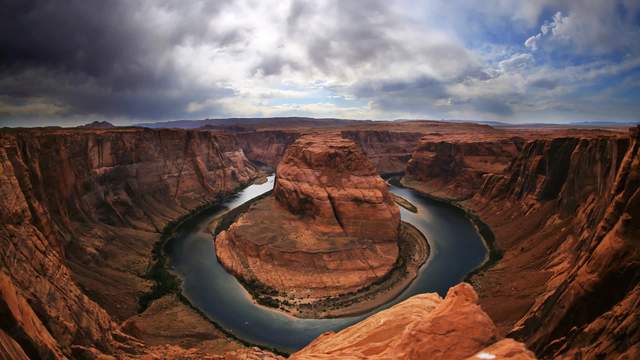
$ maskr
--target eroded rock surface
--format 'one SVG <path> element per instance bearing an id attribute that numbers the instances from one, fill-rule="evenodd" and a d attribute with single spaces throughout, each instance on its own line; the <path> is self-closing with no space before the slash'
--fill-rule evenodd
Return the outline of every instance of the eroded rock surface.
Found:
<path id="1" fill-rule="evenodd" d="M 356 144 L 339 136 L 303 136 L 289 147 L 277 170 L 277 178 L 273 196 L 257 202 L 228 229 L 217 236 L 216 247 L 218 258 L 226 268 L 247 282 L 257 282 L 272 288 L 316 297 L 334 295 L 360 289 L 386 274 L 393 266 L 398 256 L 397 242 L 400 226 L 399 209 L 394 203 L 384 182 Z"/>
<path id="2" fill-rule="evenodd" d="M 495 325 L 476 303 L 477 296 L 472 287 L 464 283 L 450 289 L 444 300 L 434 293 L 414 296 L 386 310 L 380 312 L 356 324 L 337 333 L 325 333 L 303 349 L 289 357 L 293 360 L 330 359 L 463 359 L 482 353 L 485 359 L 534 359 L 533 354 L 525 349 L 523 345 L 513 341 L 501 341 L 496 344 L 497 334 Z"/>
<path id="3" fill-rule="evenodd" d="M 149 265 L 151 251 L 165 224 L 249 181 L 257 174 L 232 136 L 203 132 L 172 130 L 116 129 L 59 129 L 7 130 L 0 132 L 0 252 L 2 300 L 4 304 L 2 329 L 19 344 L 28 355 L 46 358 L 69 356 L 79 349 L 115 354 L 128 351 L 115 336 L 118 322 L 138 313 L 138 298 L 150 289 L 151 282 L 143 277 Z"/>
<path id="4" fill-rule="evenodd" d="M 542 357 L 637 357 L 640 350 L 640 331 L 637 312 L 640 271 L 639 231 L 640 165 L 638 127 L 626 135 L 589 133 L 578 136 L 543 138 L 528 141 L 503 170 L 484 172 L 481 182 L 468 182 L 464 172 L 451 173 L 450 183 L 467 184 L 470 197 L 461 204 L 474 211 L 490 225 L 495 235 L 495 246 L 504 255 L 493 267 L 471 279 L 480 293 L 480 303 L 496 323 L 500 332 L 524 341 Z M 439 175 L 413 167 L 423 178 L 417 185 L 438 181 Z M 459 200 L 460 192 L 453 188 L 445 188 L 436 195 Z"/>
<path id="5" fill-rule="evenodd" d="M 417 182 L 419 187 L 433 195 L 459 199 L 467 199 L 474 195 L 482 186 L 484 174 L 502 173 L 517 155 L 525 142 L 522 138 L 515 137 L 504 139 L 470 139 L 455 141 L 450 141 L 426 139 L 419 144 L 407 164 L 404 182 Z"/>

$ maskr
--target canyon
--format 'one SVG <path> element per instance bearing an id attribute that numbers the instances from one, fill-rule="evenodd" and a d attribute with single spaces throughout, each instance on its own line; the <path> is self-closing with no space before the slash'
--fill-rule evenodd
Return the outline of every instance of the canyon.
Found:
<path id="1" fill-rule="evenodd" d="M 279 206 L 281 213 L 314 214 L 322 231 L 340 231 L 374 240 L 371 256 L 377 276 L 387 271 L 398 256 L 391 240 L 400 223 L 390 209 L 383 219 L 377 206 L 367 216 L 373 226 L 358 227 L 351 208 L 334 208 L 326 192 L 323 201 L 303 201 L 318 196 L 310 191 L 317 180 L 302 175 L 312 167 L 298 160 L 307 156 L 314 169 L 341 165 L 325 155 L 301 155 L 294 145 L 319 134 L 333 144 L 358 148 L 356 166 L 344 170 L 377 179 L 362 186 L 379 189 L 375 205 L 398 211 L 386 195 L 377 174 L 404 173 L 402 184 L 462 208 L 488 226 L 494 235 L 486 239 L 493 251 L 488 263 L 465 279 L 471 284 L 452 287 L 444 300 L 435 294 L 418 295 L 334 334 L 323 335 L 291 358 L 417 358 L 421 356 L 467 358 L 483 352 L 498 358 L 533 358 L 531 351 L 540 358 L 636 358 L 640 356 L 639 301 L 640 177 L 639 130 L 541 129 L 497 129 L 486 125 L 424 121 L 373 123 L 333 122 L 325 128 L 305 123 L 227 129 L 220 127 L 197 129 L 92 128 L 72 129 L 4 129 L 0 130 L 0 260 L 1 353 L 8 358 L 277 358 L 281 355 L 250 346 L 224 332 L 181 297 L 179 285 L 166 286 L 161 241 L 179 221 L 265 175 L 264 166 L 278 167 L 278 183 L 273 196 L 252 206 L 268 205 L 260 216 Z M 342 290 L 358 287 L 372 279 L 340 275 Z M 345 182 L 358 189 L 358 182 L 345 177 Z M 271 270 L 255 272 L 257 276 L 268 276 Z"/>

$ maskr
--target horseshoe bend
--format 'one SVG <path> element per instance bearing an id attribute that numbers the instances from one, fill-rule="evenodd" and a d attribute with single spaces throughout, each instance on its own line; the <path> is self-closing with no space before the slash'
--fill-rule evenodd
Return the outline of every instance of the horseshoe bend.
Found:
<path id="1" fill-rule="evenodd" d="M 223 266 L 242 280 L 261 303 L 274 305 L 291 311 L 298 316 L 322 317 L 364 312 L 391 299 L 409 283 L 407 277 L 415 277 L 417 269 L 425 262 L 428 255 L 428 244 L 422 235 L 408 224 L 401 224 L 399 210 L 374 166 L 354 142 L 336 135 L 307 135 L 300 138 L 288 148 L 278 166 L 273 195 L 256 202 L 227 229 L 216 236 L 216 253 Z M 368 308 L 364 303 L 372 303 Z"/>
<path id="2" fill-rule="evenodd" d="M 341 1 L 337 0 L 74 0 L 7 0 L 0 10 L 0 360 L 285 360 L 581 360 L 640 360 L 640 0 Z"/>

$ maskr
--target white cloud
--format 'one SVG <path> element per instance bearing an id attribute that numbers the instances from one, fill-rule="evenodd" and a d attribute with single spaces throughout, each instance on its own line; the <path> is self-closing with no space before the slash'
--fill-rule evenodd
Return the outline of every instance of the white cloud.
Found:
<path id="1" fill-rule="evenodd" d="M 565 6 L 566 10 L 556 12 L 551 19 L 544 22 L 538 33 L 528 38 L 523 45 L 534 51 L 546 46 L 549 50 L 564 49 L 568 46 L 581 53 L 607 53 L 615 51 L 633 52 L 637 53 L 640 47 L 637 40 L 640 34 L 633 15 L 627 17 L 621 16 L 621 12 L 626 12 L 637 15 L 638 7 L 637 1 L 599 1 L 585 2 L 576 1 L 570 2 Z"/>

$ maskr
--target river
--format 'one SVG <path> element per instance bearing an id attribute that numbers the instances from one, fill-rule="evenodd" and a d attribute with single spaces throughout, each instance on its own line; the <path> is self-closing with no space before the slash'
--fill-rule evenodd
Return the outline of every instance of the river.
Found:
<path id="1" fill-rule="evenodd" d="M 472 224 L 463 211 L 451 205 L 427 198 L 408 188 L 390 185 L 390 191 L 408 200 L 417 207 L 418 213 L 413 213 L 401 207 L 401 219 L 415 226 L 428 238 L 431 253 L 429 259 L 422 267 L 416 279 L 394 300 L 363 315 L 333 319 L 299 319 L 275 310 L 255 304 L 241 284 L 218 263 L 211 234 L 207 230 L 208 223 L 226 208 L 232 209 L 273 188 L 275 176 L 269 176 L 267 183 L 250 185 L 219 206 L 205 211 L 183 223 L 177 230 L 175 236 L 166 244 L 165 251 L 170 260 L 172 270 L 183 279 L 183 295 L 208 317 L 234 335 L 243 340 L 285 352 L 291 352 L 303 347 L 323 332 L 339 330 L 413 295 L 428 292 L 437 292 L 442 296 L 485 260 L 488 250 Z"/>

